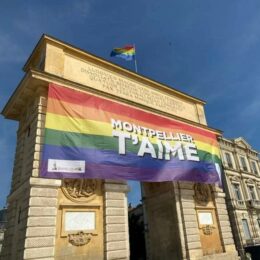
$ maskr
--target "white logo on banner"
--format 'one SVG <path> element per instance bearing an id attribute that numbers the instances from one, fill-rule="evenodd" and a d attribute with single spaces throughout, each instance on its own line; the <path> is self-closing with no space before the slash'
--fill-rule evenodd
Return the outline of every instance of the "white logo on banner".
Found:
<path id="1" fill-rule="evenodd" d="M 85 161 L 77 160 L 64 160 L 52 159 L 48 159 L 48 172 L 60 172 L 79 173 L 85 173 Z"/>

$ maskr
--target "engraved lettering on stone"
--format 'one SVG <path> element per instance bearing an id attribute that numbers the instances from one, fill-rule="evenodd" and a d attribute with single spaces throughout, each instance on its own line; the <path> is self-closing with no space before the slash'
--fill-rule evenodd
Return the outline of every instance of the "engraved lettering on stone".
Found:
<path id="1" fill-rule="evenodd" d="M 150 106 L 155 107 L 162 109 L 166 109 L 170 111 L 181 112 L 185 110 L 185 106 L 181 102 L 166 95 L 160 95 L 156 92 L 150 89 L 145 89 L 141 87 L 137 84 L 133 82 L 126 80 L 110 74 L 104 71 L 102 71 L 96 68 L 90 67 L 84 67 L 86 68 L 81 67 L 81 72 L 86 74 L 89 78 L 92 81 L 100 83 L 103 89 L 115 94 L 122 96 L 144 103 L 148 103 Z"/>
<path id="2" fill-rule="evenodd" d="M 85 245 L 89 243 L 91 239 L 91 234 L 87 233 L 85 233 L 82 231 L 79 232 L 75 234 L 70 234 L 68 235 L 68 239 L 69 243 L 70 243 L 75 246 L 81 246 Z"/>

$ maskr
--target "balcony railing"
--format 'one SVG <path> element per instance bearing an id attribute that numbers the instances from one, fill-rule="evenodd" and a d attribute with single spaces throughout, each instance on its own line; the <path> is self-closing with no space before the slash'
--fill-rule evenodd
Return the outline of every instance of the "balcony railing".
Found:
<path id="1" fill-rule="evenodd" d="M 259 245 L 260 243 L 260 239 L 258 236 L 257 238 L 253 238 L 249 239 L 246 240 L 246 245 L 249 246 Z"/>
<path id="2" fill-rule="evenodd" d="M 244 200 L 234 200 L 234 206 L 237 208 L 246 208 L 246 204 Z"/>
<path id="3" fill-rule="evenodd" d="M 260 209 L 260 200 L 256 200 L 250 199 L 252 200 L 248 200 L 247 203 L 248 206 L 253 208 Z"/>

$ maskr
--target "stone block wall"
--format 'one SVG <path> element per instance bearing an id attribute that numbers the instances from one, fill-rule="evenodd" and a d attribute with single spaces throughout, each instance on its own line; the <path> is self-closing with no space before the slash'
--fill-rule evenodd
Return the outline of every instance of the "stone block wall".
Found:
<path id="1" fill-rule="evenodd" d="M 38 178 L 30 178 L 30 192 L 29 207 L 27 223 L 26 238 L 24 248 L 24 259 L 41 259 L 46 256 L 49 260 L 54 259 L 54 251 L 56 231 L 56 226 L 57 202 L 58 189 L 61 185 L 61 180 L 54 180 Z"/>
<path id="2" fill-rule="evenodd" d="M 106 180 L 104 184 L 104 205 L 105 209 L 104 213 L 105 241 L 105 256 L 106 260 L 119 259 L 129 259 L 129 243 L 128 220 L 127 192 L 130 191 L 126 182 L 115 181 L 111 180 Z"/>
<path id="3" fill-rule="evenodd" d="M 191 260 L 224 259 L 235 260 L 239 259 L 234 243 L 225 202 L 225 195 L 221 189 L 212 185 L 209 189 L 212 199 L 204 206 L 199 206 L 196 201 L 196 197 L 194 183 L 188 182 L 171 182 L 162 184 L 157 183 L 151 184 L 145 184 L 145 206 L 147 210 L 149 249 L 148 251 L 149 259 L 174 259 Z M 198 211 L 212 211 L 216 216 L 215 228 L 219 227 L 219 238 L 218 242 L 223 249 L 223 252 L 207 254 L 211 252 L 204 252 L 201 235 L 199 227 Z M 155 243 L 154 233 L 156 236 L 159 243 Z M 175 242 L 172 246 L 170 240 Z M 156 223 L 155 218 L 159 219 Z"/>
<path id="4" fill-rule="evenodd" d="M 21 116 L 17 133 L 17 142 L 13 172 L 13 175 L 11 189 L 11 193 L 19 188 L 24 182 L 28 181 L 31 176 L 38 176 L 39 171 L 39 167 L 40 155 L 43 141 L 44 131 L 44 126 L 46 110 L 46 101 L 47 91 L 40 88 L 36 93 L 36 97 L 32 97 L 32 101 L 25 106 L 24 110 L 21 114 Z"/>
<path id="5" fill-rule="evenodd" d="M 25 241 L 27 221 L 28 209 L 29 195 L 29 191 L 28 186 L 24 185 L 9 197 L 9 206 L 7 210 L 7 219 L 8 219 L 3 246 L 1 254 L 0 259 L 16 260 L 23 259 L 24 241 Z"/>
<path id="6" fill-rule="evenodd" d="M 0 256 L 0 259 L 17 260 L 24 259 L 24 253 L 26 234 L 26 230 L 28 223 L 28 209 L 31 203 L 30 196 L 30 178 L 34 175 L 38 175 L 40 155 L 43 139 L 43 131 L 46 109 L 46 90 L 44 91 L 40 87 L 29 100 L 25 100 L 24 109 L 21 113 L 17 135 L 17 142 L 12 180 L 11 191 L 8 199 L 7 220 L 8 218 L 7 228 L 3 245 L 3 249 Z"/>
<path id="7" fill-rule="evenodd" d="M 162 183 L 142 183 L 143 187 L 143 192 L 142 197 L 144 205 L 144 221 L 147 225 L 146 248 L 148 259 L 154 260 L 161 259 L 182 259 L 182 251 L 186 251 L 183 247 L 184 234 L 183 231 L 183 223 L 179 217 L 181 212 L 175 206 L 178 202 L 173 190 L 173 183 L 169 182 L 164 182 Z"/>
<path id="8" fill-rule="evenodd" d="M 222 241 L 224 249 L 224 252 L 233 252 L 233 254 L 236 250 L 233 237 L 232 231 L 231 229 L 230 218 L 228 214 L 225 197 L 226 196 L 222 189 L 218 188 L 217 186 L 213 186 L 213 191 L 215 199 L 215 204 L 217 215 L 217 216 L 219 222 L 219 226 L 222 236 Z"/>
<path id="9" fill-rule="evenodd" d="M 44 129 L 46 113 L 47 99 L 47 89 L 40 88 L 35 93 L 36 96 L 31 98 L 31 102 L 27 104 L 22 112 L 17 133 L 17 143 L 10 197 L 8 199 L 9 204 L 7 214 L 8 222 L 7 229 L 2 252 L 0 259 L 6 260 L 37 259 L 55 259 L 55 242 L 57 219 L 58 195 L 58 190 L 61 185 L 61 180 L 39 179 L 39 174 L 40 158 L 42 150 L 44 138 Z M 125 182 L 109 180 L 104 183 L 104 219 L 105 255 L 106 259 L 129 259 L 128 216 L 127 197 L 128 187 Z"/>
<path id="10" fill-rule="evenodd" d="M 179 223 L 180 234 L 182 241 L 182 253 L 183 259 L 196 259 L 202 256 L 201 245 L 197 221 L 197 216 L 195 208 L 193 183 L 185 182 L 180 182 L 178 183 L 173 183 L 176 202 L 177 211 Z"/>

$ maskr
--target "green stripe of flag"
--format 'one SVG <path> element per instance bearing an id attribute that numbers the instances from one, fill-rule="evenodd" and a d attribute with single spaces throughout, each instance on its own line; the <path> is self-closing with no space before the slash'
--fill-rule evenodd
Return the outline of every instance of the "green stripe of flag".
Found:
<path id="1" fill-rule="evenodd" d="M 105 136 L 95 135 L 91 135 L 69 132 L 59 131 L 51 129 L 45 128 L 45 144 L 60 146 L 78 147 L 85 148 L 94 148 L 100 150 L 118 150 L 118 138 Z M 198 155 L 201 160 L 209 162 L 214 162 L 219 163 L 221 162 L 219 157 L 211 154 L 202 150 L 198 150 Z M 126 138 L 126 151 L 132 152 L 137 154 L 139 149 L 139 145 L 133 145 L 132 141 Z M 158 152 L 157 145 L 154 145 L 155 151 Z"/>

